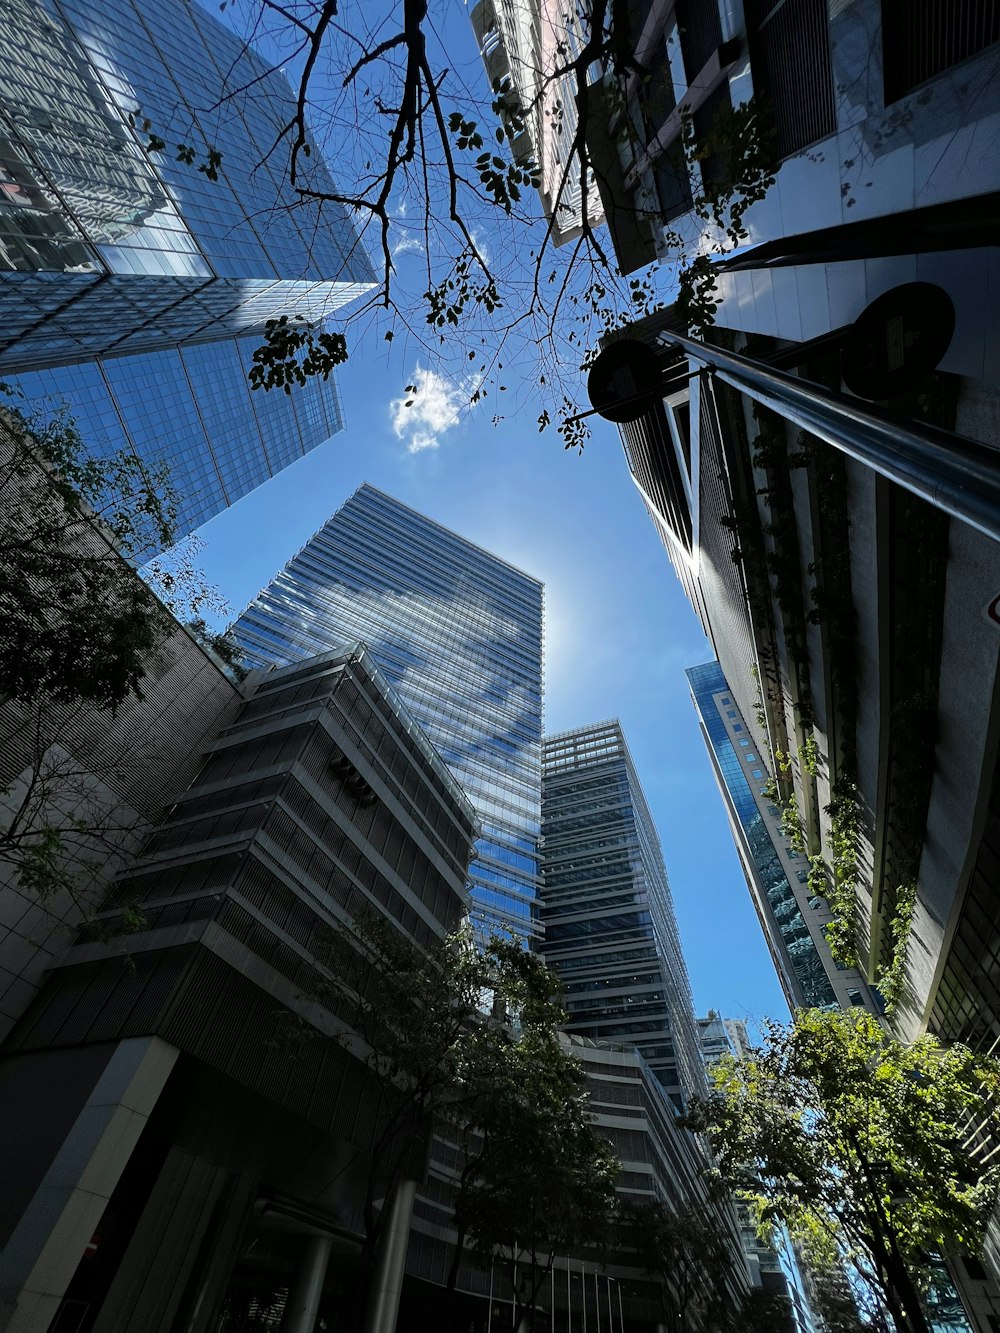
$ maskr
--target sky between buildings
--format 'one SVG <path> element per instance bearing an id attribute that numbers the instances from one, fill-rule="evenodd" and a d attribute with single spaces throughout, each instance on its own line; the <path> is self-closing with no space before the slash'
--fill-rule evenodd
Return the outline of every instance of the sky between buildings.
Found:
<path id="1" fill-rule="evenodd" d="M 488 412 L 465 412 L 444 384 L 429 386 L 440 405 L 419 421 L 396 407 L 415 366 L 360 346 L 339 376 L 347 429 L 203 527 L 203 564 L 234 610 L 240 610 L 362 481 L 366 480 L 544 581 L 546 588 L 545 726 L 550 732 L 614 716 L 620 717 L 661 837 L 697 1004 L 735 1016 L 784 1015 L 785 1006 L 755 917 L 692 707 L 683 670 L 712 656 L 631 481 L 616 430 L 601 425 L 582 456 L 565 452 L 553 434 L 538 435 L 532 403 L 494 428 Z M 409 453 L 415 435 L 423 436 L 424 447 Z M 398 435 L 395 421 L 408 423 Z"/>
<path id="2" fill-rule="evenodd" d="M 536 420 L 542 405 L 532 387 L 536 366 L 508 367 L 511 393 L 468 410 L 468 388 L 439 377 L 401 331 L 390 346 L 374 328 L 366 340 L 347 330 L 352 355 L 338 376 L 347 429 L 203 527 L 205 570 L 237 613 L 364 480 L 543 580 L 546 586 L 545 726 L 549 732 L 619 716 L 661 837 L 697 1006 L 737 1017 L 787 1016 L 787 1010 L 755 916 L 688 692 L 684 669 L 712 656 L 630 478 L 616 429 L 599 422 L 583 455 L 565 452 L 553 430 L 539 435 Z M 447 4 L 438 30 L 458 79 L 484 92 L 485 82 L 464 4 Z M 422 255 L 407 242 L 395 253 L 401 279 L 420 290 Z M 345 170 L 342 151 L 327 152 L 334 170 Z M 497 427 L 491 423 L 496 412 L 507 414 Z"/>

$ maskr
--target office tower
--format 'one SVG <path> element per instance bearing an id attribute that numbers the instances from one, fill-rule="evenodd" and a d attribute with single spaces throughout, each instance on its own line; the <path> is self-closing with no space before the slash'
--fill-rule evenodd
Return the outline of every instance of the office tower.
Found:
<path id="1" fill-rule="evenodd" d="M 289 395 L 251 390 L 247 377 L 260 337 L 251 335 L 31 371 L 6 379 L 16 392 L 10 403 L 24 412 L 38 411 L 44 419 L 67 408 L 88 450 L 103 455 L 126 449 L 153 466 L 165 464 L 177 507 L 177 534 L 183 537 L 344 428 L 335 380 L 312 379 Z"/>
<path id="2" fill-rule="evenodd" d="M 537 937 L 542 654 L 542 584 L 517 569 L 365 483 L 319 530 L 236 621 L 232 632 L 250 666 L 289 663 L 353 640 L 361 640 L 476 806 L 483 833 L 469 872 L 474 915 L 480 928 Z"/>
<path id="3" fill-rule="evenodd" d="M 250 393 L 245 381 L 251 354 L 268 319 L 283 316 L 315 324 L 371 285 L 373 270 L 347 213 L 338 206 L 292 198 L 286 185 L 287 147 L 276 142 L 294 107 L 290 86 L 234 34 L 198 5 L 172 0 L 151 7 L 134 0 L 72 0 L 47 6 L 39 0 L 3 0 L 0 45 L 8 73 L 0 100 L 3 180 L 0 189 L 0 374 L 20 385 L 29 398 L 66 402 L 95 451 L 125 443 L 143 458 L 168 461 L 185 500 L 184 527 L 202 522 L 339 429 L 340 415 L 332 385 L 315 384 L 293 403 L 283 394 Z M 315 152 L 310 167 L 316 187 L 333 188 L 325 166 Z M 151 154 L 141 127 L 145 121 L 168 148 Z M 210 148 L 221 154 L 216 180 L 200 169 Z M 175 159 L 178 142 L 196 149 L 192 165 Z"/>
<path id="4" fill-rule="evenodd" d="M 786 1299 L 791 1323 L 790 1333 L 816 1333 L 816 1326 L 791 1240 L 783 1230 L 776 1228 L 767 1243 L 759 1238 L 747 1205 L 737 1200 L 736 1205 L 742 1243 L 754 1285 Z M 727 1020 L 712 1009 L 706 1017 L 697 1019 L 702 1054 L 707 1070 L 724 1055 L 742 1056 L 746 1048 L 746 1029 L 740 1020 Z"/>
<path id="5" fill-rule="evenodd" d="M 595 1039 L 634 1044 L 661 1081 L 676 1108 L 681 1109 L 690 1095 L 703 1092 L 704 1078 L 689 983 L 659 840 L 619 722 L 612 720 L 544 737 L 542 791 L 544 951 L 547 963 L 557 971 L 566 988 L 567 1031 Z"/>
<path id="6" fill-rule="evenodd" d="M 862 1006 L 877 1014 L 882 1007 L 856 968 L 838 967 L 833 959 L 823 927 L 833 918 L 826 901 L 809 887 L 809 859 L 782 824 L 768 759 L 760 755 L 717 662 L 686 670 L 696 710 L 756 912 L 790 1008 Z"/>
<path id="7" fill-rule="evenodd" d="M 525 111 L 523 127 L 510 143 L 516 160 L 534 159 L 540 174 L 539 195 L 546 218 L 552 219 L 552 240 L 558 246 L 579 236 L 583 223 L 583 206 L 585 193 L 588 225 L 594 226 L 602 221 L 600 198 L 589 177 L 586 190 L 581 185 L 581 159 L 574 146 L 578 129 L 576 76 L 552 77 L 577 57 L 590 36 L 589 6 L 548 0 L 480 0 L 470 9 L 470 18 L 491 87 L 507 87 Z"/>
<path id="8" fill-rule="evenodd" d="M 739 16 L 720 4 L 714 53 L 678 10 L 676 32 L 689 84 L 724 108 L 766 90 L 776 122 L 775 183 L 744 218 L 754 244 L 717 265 L 714 322 L 692 331 L 676 308 L 636 325 L 627 334 L 651 350 L 665 379 L 621 430 L 629 467 L 707 636 L 755 752 L 765 759 L 787 827 L 796 828 L 843 945 L 839 952 L 887 997 L 892 1026 L 904 1037 L 925 1030 L 987 1050 L 1000 1040 L 1000 994 L 992 978 L 1000 941 L 1000 912 L 992 888 L 1000 789 L 996 689 L 1000 656 L 995 600 L 1000 582 L 1000 498 L 995 465 L 1000 316 L 990 300 L 1000 161 L 968 152 L 1000 129 L 997 101 L 986 94 L 1000 71 L 1000 29 L 989 5 L 974 3 L 964 19 L 944 3 L 918 7 L 867 0 L 832 8 L 821 1 L 777 8 L 755 2 Z M 665 219 L 650 213 L 646 249 L 655 254 Z M 677 219 L 707 244 L 707 229 L 688 213 Z M 693 77 L 701 57 L 716 70 L 714 85 Z M 633 89 L 640 103 L 660 87 L 652 78 Z M 920 16 L 932 17 L 942 40 L 927 39 Z M 739 38 L 738 60 L 725 63 L 731 38 Z M 654 5 L 645 24 L 661 25 L 665 13 Z"/>
<path id="9" fill-rule="evenodd" d="M 367 911 L 389 920 L 417 947 L 429 945 L 457 924 L 466 902 L 465 871 L 477 822 L 472 807 L 364 649 L 356 646 L 267 674 L 205 747 L 199 771 L 125 869 L 104 911 L 51 968 L 42 989 L 6 1040 L 0 1071 L 4 1195 L 0 1208 L 0 1303 L 8 1333 L 84 1325 L 146 1333 L 186 1323 L 204 1331 L 233 1321 L 251 1301 L 277 1315 L 310 1291 L 298 1328 L 329 1317 L 358 1258 L 368 1165 L 393 1112 L 384 1084 L 340 1037 L 346 1016 L 328 985 L 331 967 L 346 968 L 330 941 Z M 141 912 L 126 958 L 112 931 L 126 902 Z M 421 1176 L 427 1140 L 417 1131 L 409 1137 L 402 1169 Z M 363 958 L 355 958 L 354 985 L 372 985 Z"/>

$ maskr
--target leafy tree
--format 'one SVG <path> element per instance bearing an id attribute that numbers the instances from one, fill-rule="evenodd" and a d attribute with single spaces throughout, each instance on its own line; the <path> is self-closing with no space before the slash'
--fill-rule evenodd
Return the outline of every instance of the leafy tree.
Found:
<path id="1" fill-rule="evenodd" d="M 626 0 L 598 0 L 565 8 L 542 69 L 525 71 L 524 80 L 463 78 L 467 57 L 442 30 L 440 6 L 416 0 L 376 9 L 339 0 L 262 0 L 235 10 L 234 22 L 293 74 L 293 111 L 266 149 L 269 168 L 284 172 L 293 208 L 307 202 L 348 210 L 376 255 L 378 282 L 372 293 L 339 317 L 353 328 L 376 329 L 389 344 L 403 331 L 410 347 L 450 374 L 472 404 L 510 391 L 504 365 L 537 363 L 541 431 L 557 420 L 566 447 L 583 445 L 587 432 L 576 411 L 577 379 L 602 335 L 678 296 L 678 309 L 696 330 L 715 319 L 715 260 L 749 239 L 744 215 L 771 185 L 775 152 L 765 109 L 757 103 L 722 110 L 700 134 L 682 98 L 672 167 L 690 188 L 690 210 L 661 233 L 660 260 L 636 276 L 620 274 L 602 224 L 604 207 L 639 232 L 663 226 L 660 204 L 637 193 L 634 200 L 613 197 L 602 160 L 624 149 L 639 163 L 646 157 L 646 133 L 628 107 L 629 91 L 660 76 L 636 63 L 634 9 Z M 312 375 L 325 376 L 348 356 L 347 330 L 311 329 L 285 316 L 271 320 L 250 376 L 255 387 L 288 390 Z M 205 171 L 213 150 L 179 143 L 176 156 Z M 151 151 L 173 152 L 168 131 L 157 132 L 137 115 Z M 317 143 L 337 162 L 337 185 L 317 165 Z M 560 133 L 559 159 L 542 158 L 542 141 Z M 231 86 L 220 101 L 238 100 L 252 90 Z M 544 189 L 548 218 L 540 220 L 536 191 Z M 597 127 L 604 147 L 594 148 Z"/>
<path id="2" fill-rule="evenodd" d="M 64 412 L 44 424 L 8 407 L 0 421 L 0 616 L 5 630 L 0 638 L 0 695 L 30 707 L 40 702 L 87 704 L 114 712 L 130 694 L 141 697 L 141 685 L 151 658 L 170 630 L 170 612 L 193 614 L 206 605 L 219 605 L 192 563 L 193 545 L 151 561 L 146 573 L 157 592 L 135 574 L 134 563 L 173 543 L 176 535 L 176 504 L 163 470 L 149 471 L 128 449 L 105 456 L 89 455 L 75 426 Z"/>
<path id="3" fill-rule="evenodd" d="M 491 1127 L 488 1150 L 480 1160 L 475 1175 L 463 1183 L 459 1214 L 477 1255 L 490 1259 L 499 1258 L 509 1269 L 514 1299 L 514 1328 L 532 1328 L 539 1294 L 551 1271 L 555 1257 L 585 1246 L 603 1246 L 613 1211 L 616 1179 L 621 1168 L 607 1140 L 600 1135 L 589 1109 L 584 1075 L 578 1063 L 559 1047 L 556 1033 L 527 1037 L 517 1063 L 528 1075 Z"/>
<path id="4" fill-rule="evenodd" d="M 752 1288 L 744 1297 L 735 1327 L 746 1333 L 795 1333 L 789 1296 L 761 1288 Z"/>
<path id="5" fill-rule="evenodd" d="M 668 1333 L 693 1333 L 698 1330 L 730 1327 L 735 1313 L 730 1287 L 733 1277 L 732 1239 L 707 1204 L 690 1203 L 675 1211 L 657 1201 L 627 1204 L 620 1211 L 620 1232 L 622 1243 L 636 1254 L 637 1259 L 656 1286 L 662 1320 Z"/>
<path id="6" fill-rule="evenodd" d="M 563 1015 L 557 980 L 537 956 L 526 953 L 516 942 L 494 939 L 478 949 L 468 928 L 458 931 L 425 952 L 408 941 L 385 918 L 367 916 L 330 935 L 321 961 L 330 980 L 308 998 L 334 1012 L 343 1025 L 342 1041 L 375 1074 L 382 1101 L 367 1151 L 368 1167 L 363 1213 L 365 1236 L 350 1303 L 349 1324 L 360 1326 L 391 1197 L 403 1179 L 420 1168 L 413 1154 L 435 1120 L 464 1141 L 468 1170 L 459 1184 L 455 1218 L 459 1236 L 449 1287 L 452 1291 L 466 1237 L 477 1235 L 479 1194 L 495 1152 L 504 1152 L 510 1168 L 511 1127 L 516 1116 L 525 1133 L 529 1117 L 538 1131 L 550 1113 L 565 1127 L 570 1119 L 556 1102 L 568 1089 L 579 1090 L 579 1072 L 560 1053 L 554 1027 Z M 302 1020 L 290 1035 L 290 1049 L 313 1034 L 313 1027 Z M 557 1187 L 556 1171 L 549 1170 L 549 1186 Z M 579 1134 L 572 1141 L 579 1150 L 584 1142 Z"/>
<path id="7" fill-rule="evenodd" d="M 841 1250 L 883 1302 L 898 1333 L 928 1333 L 920 1292 L 930 1272 L 928 1254 L 959 1247 L 975 1252 L 997 1195 L 998 1173 L 972 1157 L 968 1143 L 972 1116 L 988 1134 L 997 1132 L 993 1096 L 1000 1085 L 998 1065 L 958 1045 L 946 1050 L 928 1035 L 908 1046 L 887 1036 L 872 1015 L 800 1011 L 792 1026 L 768 1025 L 762 1047 L 743 1060 L 724 1058 L 713 1070 L 715 1093 L 691 1113 L 689 1125 L 708 1134 L 723 1172 L 763 1226 L 783 1221 L 816 1267 L 830 1267 Z"/>

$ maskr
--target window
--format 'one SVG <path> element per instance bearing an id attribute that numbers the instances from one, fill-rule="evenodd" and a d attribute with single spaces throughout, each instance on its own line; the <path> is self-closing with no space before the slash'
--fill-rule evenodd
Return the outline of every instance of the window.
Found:
<path id="1" fill-rule="evenodd" d="M 732 730 L 735 732 L 739 732 L 743 730 L 742 724 L 737 723 L 732 725 Z"/>
<path id="2" fill-rule="evenodd" d="M 864 999 L 859 989 L 853 988 L 848 988 L 848 997 L 852 1006 L 860 1006 L 864 1005 Z"/>
<path id="3" fill-rule="evenodd" d="M 976 1281 L 986 1281 L 988 1276 L 980 1260 L 970 1255 L 962 1256 L 962 1262 L 969 1278 Z"/>
<path id="4" fill-rule="evenodd" d="M 739 743 L 741 747 L 749 747 L 750 743 L 749 739 L 744 738 L 740 739 Z"/>
<path id="5" fill-rule="evenodd" d="M 961 5 L 955 0 L 882 0 L 883 63 L 884 97 L 886 105 L 892 104 L 912 89 L 983 50 L 1000 39 L 1000 9 L 990 0 L 967 0 Z"/>
<path id="6" fill-rule="evenodd" d="M 732 719 L 737 717 L 737 713 L 736 710 L 729 709 L 731 710 L 727 710 L 727 717 Z"/>
<path id="7" fill-rule="evenodd" d="M 763 779 L 763 774 L 762 770 L 753 770 L 752 776 L 756 779 Z"/>

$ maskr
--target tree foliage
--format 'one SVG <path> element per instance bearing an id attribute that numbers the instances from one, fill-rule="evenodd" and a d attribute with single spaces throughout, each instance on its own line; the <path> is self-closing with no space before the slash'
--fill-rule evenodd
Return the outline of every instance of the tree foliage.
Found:
<path id="1" fill-rule="evenodd" d="M 107 711 L 109 730 L 115 713 L 130 696 L 142 698 L 143 681 L 175 624 L 170 612 L 185 616 L 222 605 L 194 564 L 196 545 L 190 542 L 151 560 L 142 579 L 134 565 L 175 540 L 176 502 L 163 469 L 148 470 L 128 449 L 102 456 L 90 453 L 65 410 L 47 420 L 7 405 L 0 414 L 0 696 L 13 704 L 27 765 L 16 783 L 4 793 L 4 816 L 0 830 L 0 866 L 13 872 L 21 888 L 42 903 L 67 894 L 82 917 L 89 916 L 102 890 L 101 870 L 121 855 L 135 833 L 135 819 L 106 797 L 121 773 L 113 735 L 102 748 L 103 759 L 77 759 L 71 734 L 79 709 Z"/>
<path id="2" fill-rule="evenodd" d="M 331 935 L 323 967 L 330 980 L 308 999 L 335 1013 L 343 1025 L 341 1041 L 372 1070 L 382 1091 L 382 1108 L 367 1154 L 369 1162 L 364 1207 L 365 1236 L 350 1319 L 360 1322 L 389 1200 L 403 1178 L 423 1168 L 414 1159 L 414 1145 L 424 1144 L 432 1123 L 462 1142 L 464 1167 L 454 1193 L 455 1226 L 458 1235 L 450 1289 L 467 1243 L 479 1254 L 500 1250 L 512 1239 L 510 1226 L 516 1222 L 520 1244 L 538 1240 L 537 1249 L 563 1235 L 576 1236 L 600 1200 L 607 1201 L 618 1166 L 605 1143 L 595 1134 L 584 1104 L 582 1074 L 560 1046 L 556 1028 L 564 1017 L 558 981 L 538 957 L 514 942 L 495 938 L 478 948 L 468 927 L 446 937 L 428 951 L 417 948 L 382 917 L 367 916 Z M 525 1308 L 536 1300 L 538 1281 L 522 1291 Z M 296 1038 L 307 1039 L 315 1029 L 307 1020 L 298 1026 Z M 527 1208 L 535 1220 L 527 1223 L 520 1207 Z"/>
<path id="3" fill-rule="evenodd" d="M 714 1069 L 715 1093 L 692 1113 L 690 1125 L 707 1133 L 723 1171 L 763 1227 L 783 1221 L 817 1267 L 830 1267 L 843 1252 L 883 1300 L 898 1333 L 927 1333 L 920 1292 L 929 1274 L 928 1254 L 960 1246 L 975 1253 L 997 1194 L 997 1173 L 972 1156 L 967 1139 L 972 1114 L 993 1134 L 998 1128 L 992 1102 L 1000 1084 L 997 1062 L 978 1057 L 960 1045 L 945 1050 L 929 1035 L 908 1046 L 888 1037 L 874 1018 L 865 1013 L 833 1013 L 802 1010 L 791 1027 L 767 1026 L 762 1047 L 745 1060 L 726 1058 Z"/>
<path id="4" fill-rule="evenodd" d="M 89 452 L 71 419 L 61 411 L 45 423 L 6 407 L 0 429 L 0 618 L 5 628 L 0 640 L 0 694 L 29 707 L 41 700 L 65 704 L 85 703 L 114 712 L 130 694 L 141 697 L 142 683 L 153 655 L 171 628 L 170 611 L 186 615 L 218 603 L 194 565 L 192 545 L 149 562 L 147 583 L 136 575 L 134 563 L 175 542 L 176 502 L 163 469 L 149 470 L 127 449 L 104 456 Z"/>
<path id="5" fill-rule="evenodd" d="M 697 1330 L 724 1330 L 736 1327 L 733 1238 L 709 1204 L 690 1202 L 676 1211 L 657 1201 L 624 1205 L 620 1211 L 620 1236 L 623 1246 L 632 1251 L 656 1287 L 662 1320 L 668 1333 L 693 1333 Z M 741 1318 L 750 1314 L 749 1306 L 739 1312 Z"/>
<path id="6" fill-rule="evenodd" d="M 646 160 L 646 133 L 629 100 L 662 74 L 636 62 L 634 8 L 624 0 L 601 0 L 566 7 L 543 37 L 545 67 L 522 69 L 488 84 L 478 60 L 468 74 L 468 57 L 442 29 L 443 7 L 420 0 L 370 6 L 342 0 L 226 0 L 230 20 L 287 72 L 293 84 L 293 109 L 266 152 L 270 170 L 283 169 L 293 207 L 305 203 L 346 209 L 375 253 L 378 280 L 373 292 L 338 319 L 377 331 L 390 343 L 401 334 L 473 403 L 510 391 L 503 364 L 516 364 L 542 400 L 539 427 L 558 422 L 566 447 L 583 445 L 587 432 L 575 418 L 580 376 L 602 335 L 675 299 L 693 330 L 709 326 L 717 306 L 715 260 L 747 241 L 746 212 L 771 186 L 775 152 L 766 109 L 757 102 L 723 110 L 696 134 L 693 113 L 681 97 L 672 164 L 691 196 L 686 215 L 665 227 L 659 203 L 635 189 L 633 198 L 615 197 L 612 216 L 659 238 L 659 259 L 636 277 L 620 274 L 603 221 L 601 191 L 611 199 L 602 152 Z M 277 319 L 270 323 L 250 377 L 255 387 L 288 390 L 313 374 L 325 375 L 348 354 L 343 330 L 312 335 Z M 318 164 L 317 146 L 335 166 L 336 184 Z M 253 88 L 227 87 L 220 103 L 240 97 Z M 539 217 L 538 187 L 544 190 L 548 217 Z M 596 127 L 608 142 L 601 151 L 594 148 Z"/>

